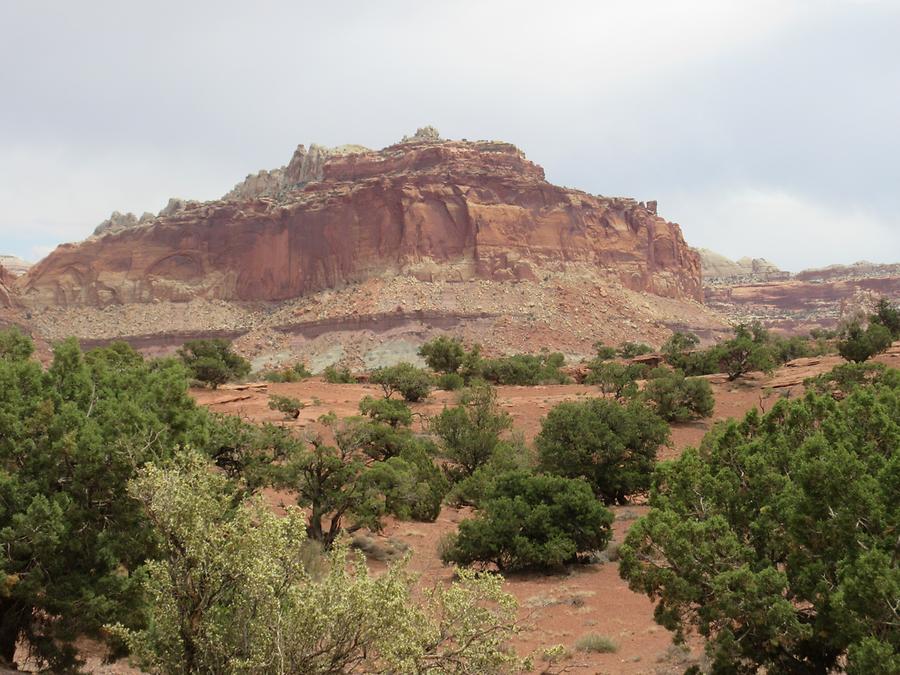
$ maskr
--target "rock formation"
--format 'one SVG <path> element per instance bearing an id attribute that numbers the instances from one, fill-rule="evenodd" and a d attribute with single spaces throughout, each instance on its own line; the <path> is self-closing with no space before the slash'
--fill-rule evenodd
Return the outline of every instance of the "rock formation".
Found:
<path id="1" fill-rule="evenodd" d="M 528 160 L 514 145 L 500 142 L 445 141 L 427 127 L 405 141 L 376 152 L 355 146 L 333 149 L 299 147 L 286 167 L 249 177 L 220 200 L 205 203 L 173 201 L 155 217 L 114 214 L 85 242 L 60 246 L 17 282 L 24 302 L 31 308 L 123 305 L 159 301 L 189 301 L 196 298 L 235 301 L 281 301 L 382 276 L 405 275 L 422 280 L 534 280 L 569 266 L 584 268 L 626 288 L 681 300 L 701 300 L 700 257 L 685 244 L 680 228 L 632 199 L 596 196 L 547 183 L 542 169 Z"/>
<path id="2" fill-rule="evenodd" d="M 762 258 L 755 258 L 743 257 L 735 261 L 708 249 L 702 248 L 697 250 L 700 256 L 701 267 L 704 284 L 729 283 L 739 280 L 746 281 L 762 281 L 772 279 L 788 278 L 790 274 L 779 269 L 776 265 Z"/>
<path id="3" fill-rule="evenodd" d="M 704 288 L 705 304 L 736 321 L 759 320 L 768 326 L 792 333 L 804 333 L 813 328 L 836 326 L 843 319 L 862 311 L 870 311 L 880 296 L 896 302 L 900 301 L 900 264 L 877 264 L 860 262 L 849 265 L 835 265 L 824 268 L 805 270 L 795 274 L 780 271 L 728 276 L 724 275 L 708 277 L 704 274 Z M 709 269 L 708 256 L 701 252 L 704 270 Z"/>
<path id="4" fill-rule="evenodd" d="M 31 263 L 15 256 L 7 255 L 0 255 L 0 267 L 5 268 L 6 272 L 14 276 L 20 276 L 27 272 L 32 265 Z"/>
<path id="5" fill-rule="evenodd" d="M 11 288 L 13 287 L 16 277 L 3 266 L 0 264 L 0 308 L 12 308 L 14 305 L 14 297 Z"/>

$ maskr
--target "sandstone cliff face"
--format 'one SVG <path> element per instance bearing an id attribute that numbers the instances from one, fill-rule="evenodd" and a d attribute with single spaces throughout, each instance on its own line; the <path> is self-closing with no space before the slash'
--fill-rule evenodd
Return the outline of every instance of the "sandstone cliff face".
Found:
<path id="1" fill-rule="evenodd" d="M 763 258 L 757 258 L 743 257 L 735 261 L 708 249 L 702 248 L 697 250 L 700 256 L 702 275 L 705 284 L 730 283 L 739 279 L 746 281 L 761 281 L 772 279 L 788 278 L 790 274 L 781 270 L 777 266 Z"/>
<path id="2" fill-rule="evenodd" d="M 679 228 L 632 199 L 599 197 L 549 184 L 542 170 L 509 143 L 441 141 L 429 133 L 375 152 L 355 146 L 334 151 L 300 147 L 287 167 L 249 178 L 220 200 L 206 203 L 178 202 L 156 216 L 109 228 L 79 244 L 62 245 L 17 282 L 24 302 L 31 308 L 93 306 L 202 298 L 241 301 L 280 301 L 381 276 L 408 275 L 424 280 L 531 280 L 570 264 L 586 266 L 629 289 L 677 299 L 702 299 L 699 255 L 686 245 Z"/>
<path id="3" fill-rule="evenodd" d="M 31 263 L 15 256 L 7 255 L 0 255 L 0 267 L 5 268 L 7 274 L 11 274 L 13 276 L 20 276 L 27 272 L 30 267 L 32 266 Z"/>
<path id="4" fill-rule="evenodd" d="M 11 289 L 15 281 L 16 277 L 4 267 L 0 264 L 0 308 L 10 308 L 14 306 L 14 298 L 10 289 Z"/>

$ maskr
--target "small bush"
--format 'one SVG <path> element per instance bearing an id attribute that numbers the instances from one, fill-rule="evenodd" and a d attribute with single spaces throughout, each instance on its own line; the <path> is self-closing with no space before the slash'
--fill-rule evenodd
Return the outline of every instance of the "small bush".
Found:
<path id="1" fill-rule="evenodd" d="M 323 377 L 326 382 L 333 384 L 348 384 L 355 383 L 355 379 L 347 366 L 340 366 L 328 365 L 323 371 Z"/>
<path id="2" fill-rule="evenodd" d="M 636 380 L 644 378 L 648 370 L 647 366 L 640 364 L 624 364 L 612 362 L 594 362 L 589 363 L 590 372 L 585 380 L 585 384 L 597 385 L 604 394 L 611 394 L 618 400 L 622 400 L 636 396 L 638 391 Z"/>
<path id="3" fill-rule="evenodd" d="M 660 367 L 649 372 L 647 382 L 642 393 L 642 397 L 660 417 L 669 422 L 683 422 L 708 417 L 712 414 L 715 401 L 708 381 L 696 377 L 686 378 L 681 371 Z"/>
<path id="4" fill-rule="evenodd" d="M 853 321 L 846 325 L 841 334 L 841 338 L 838 343 L 838 352 L 846 361 L 862 362 L 886 350 L 891 344 L 892 338 L 890 329 L 879 323 L 872 322 L 864 329 L 859 322 Z"/>
<path id="5" fill-rule="evenodd" d="M 456 407 L 446 407 L 430 421 L 430 430 L 437 438 L 440 445 L 440 454 L 448 463 L 448 473 L 455 482 L 471 475 L 492 458 L 501 440 L 500 435 L 511 426 L 511 417 L 497 406 L 495 391 L 487 384 L 463 392 Z"/>
<path id="6" fill-rule="evenodd" d="M 539 467 L 544 471 L 571 478 L 584 478 L 598 497 L 608 504 L 625 502 L 630 495 L 648 490 L 659 446 L 668 441 L 669 426 L 651 410 L 636 400 L 624 405 L 605 399 L 590 399 L 585 401 L 568 401 L 556 405 L 542 422 L 542 428 L 535 441 L 539 457 Z"/>
<path id="7" fill-rule="evenodd" d="M 407 402 L 418 402 L 429 396 L 433 383 L 433 377 L 426 371 L 416 367 L 409 363 L 404 362 L 391 366 L 377 369 L 372 373 L 371 382 L 378 384 L 382 387 L 385 397 L 389 399 L 395 393 L 399 393 Z"/>
<path id="8" fill-rule="evenodd" d="M 383 423 L 395 428 L 411 426 L 412 421 L 412 411 L 404 402 L 392 399 L 376 399 L 367 395 L 359 403 L 360 412 L 377 422 Z"/>
<path id="9" fill-rule="evenodd" d="M 249 374 L 251 367 L 249 362 L 234 352 L 230 342 L 222 339 L 199 339 L 185 342 L 178 350 L 177 354 L 194 379 L 215 389 L 220 385 L 232 380 L 239 379 Z"/>
<path id="10" fill-rule="evenodd" d="M 442 546 L 442 559 L 445 563 L 495 565 L 501 570 L 542 569 L 557 569 L 566 563 L 576 561 L 581 553 L 604 547 L 610 539 L 612 514 L 598 503 L 586 482 L 556 476 L 535 474 L 520 470 L 507 473 L 497 477 L 482 505 L 482 509 L 476 517 L 462 521 L 457 534 L 447 539 Z"/>
<path id="11" fill-rule="evenodd" d="M 891 334 L 892 339 L 896 340 L 900 338 L 900 308 L 892 303 L 889 299 L 884 297 L 879 299 L 874 312 L 869 318 L 870 323 L 876 323 L 886 328 Z"/>
<path id="12" fill-rule="evenodd" d="M 625 341 L 619 346 L 618 355 L 622 358 L 627 359 L 631 359 L 645 354 L 652 353 L 653 348 L 646 344 L 642 343 L 629 342 Z"/>
<path id="13" fill-rule="evenodd" d="M 298 399 L 285 396 L 277 395 L 271 395 L 268 404 L 269 408 L 280 412 L 284 414 L 285 418 L 290 419 L 298 419 L 301 409 L 306 406 Z"/>
<path id="14" fill-rule="evenodd" d="M 542 384 L 560 384 L 570 382 L 570 378 L 559 369 L 564 365 L 564 356 L 558 352 L 535 355 L 527 354 L 521 354 L 493 359 L 484 359 L 481 364 L 481 376 L 491 383 L 503 385 L 521 385 L 532 386 Z"/>
<path id="15" fill-rule="evenodd" d="M 616 349 L 601 342 L 595 342 L 594 347 L 596 354 L 595 359 L 599 361 L 604 361 L 612 359 L 616 357 L 617 353 Z"/>
<path id="16" fill-rule="evenodd" d="M 580 637 L 575 643 L 575 647 L 578 651 L 598 653 L 614 653 L 618 651 L 618 645 L 608 637 L 600 635 L 596 633 L 589 633 Z"/>
<path id="17" fill-rule="evenodd" d="M 401 451 L 399 455 L 372 465 L 367 479 L 374 481 L 384 497 L 384 510 L 400 519 L 432 522 L 438 517 L 443 500 L 449 488 L 449 484 L 440 468 L 436 466 L 422 443 L 408 443 Z"/>
<path id="18" fill-rule="evenodd" d="M 276 383 L 291 383 L 301 381 L 311 376 L 304 363 L 300 362 L 290 367 L 267 371 L 262 374 L 262 378 L 269 382 Z"/>
<path id="19" fill-rule="evenodd" d="M 450 391 L 455 391 L 461 389 L 465 386 L 465 381 L 463 377 L 457 373 L 446 373 L 439 375 L 436 379 L 436 387 L 441 390 Z"/>
<path id="20" fill-rule="evenodd" d="M 425 343 L 419 348 L 418 353 L 425 361 L 429 368 L 436 372 L 446 374 L 456 374 L 462 366 L 466 355 L 466 351 L 460 339 L 455 337 L 439 336 Z"/>

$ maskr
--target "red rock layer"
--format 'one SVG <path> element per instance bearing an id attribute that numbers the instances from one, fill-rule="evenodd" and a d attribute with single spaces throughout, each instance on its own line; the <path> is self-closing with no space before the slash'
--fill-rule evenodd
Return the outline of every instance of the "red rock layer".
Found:
<path id="1" fill-rule="evenodd" d="M 91 305 L 189 299 L 199 297 L 240 301 L 281 300 L 352 283 L 380 274 L 411 274 L 421 278 L 485 278 L 499 280 L 533 278 L 544 269 L 559 269 L 569 263 L 584 263 L 621 281 L 628 288 L 680 299 L 701 300 L 699 256 L 685 244 L 680 228 L 631 199 L 604 198 L 546 183 L 542 169 L 529 161 L 513 146 L 505 143 L 430 141 L 398 144 L 380 151 L 328 156 L 321 170 L 322 180 L 289 186 L 276 195 L 188 204 L 183 209 L 141 225 L 60 247 L 17 282 L 25 302 L 32 307 Z"/>

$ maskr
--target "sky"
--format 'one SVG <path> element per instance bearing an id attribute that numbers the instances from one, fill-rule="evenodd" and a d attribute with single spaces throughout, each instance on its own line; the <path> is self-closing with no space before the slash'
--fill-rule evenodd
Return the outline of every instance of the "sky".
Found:
<path id="1" fill-rule="evenodd" d="M 286 165 L 297 143 L 388 145 L 424 125 L 435 125 L 446 138 L 509 140 L 545 169 L 549 181 L 597 194 L 658 200 L 660 215 L 681 225 L 688 243 L 733 257 L 765 257 L 789 271 L 860 260 L 900 263 L 900 0 L 614 0 L 535 2 L 524 0 L 367 1 L 157 0 L 153 2 L 2 0 L 0 10 L 0 251 L 36 261 L 62 242 L 81 240 L 113 211 L 158 212 L 170 197 L 217 199 L 250 172 Z"/>

